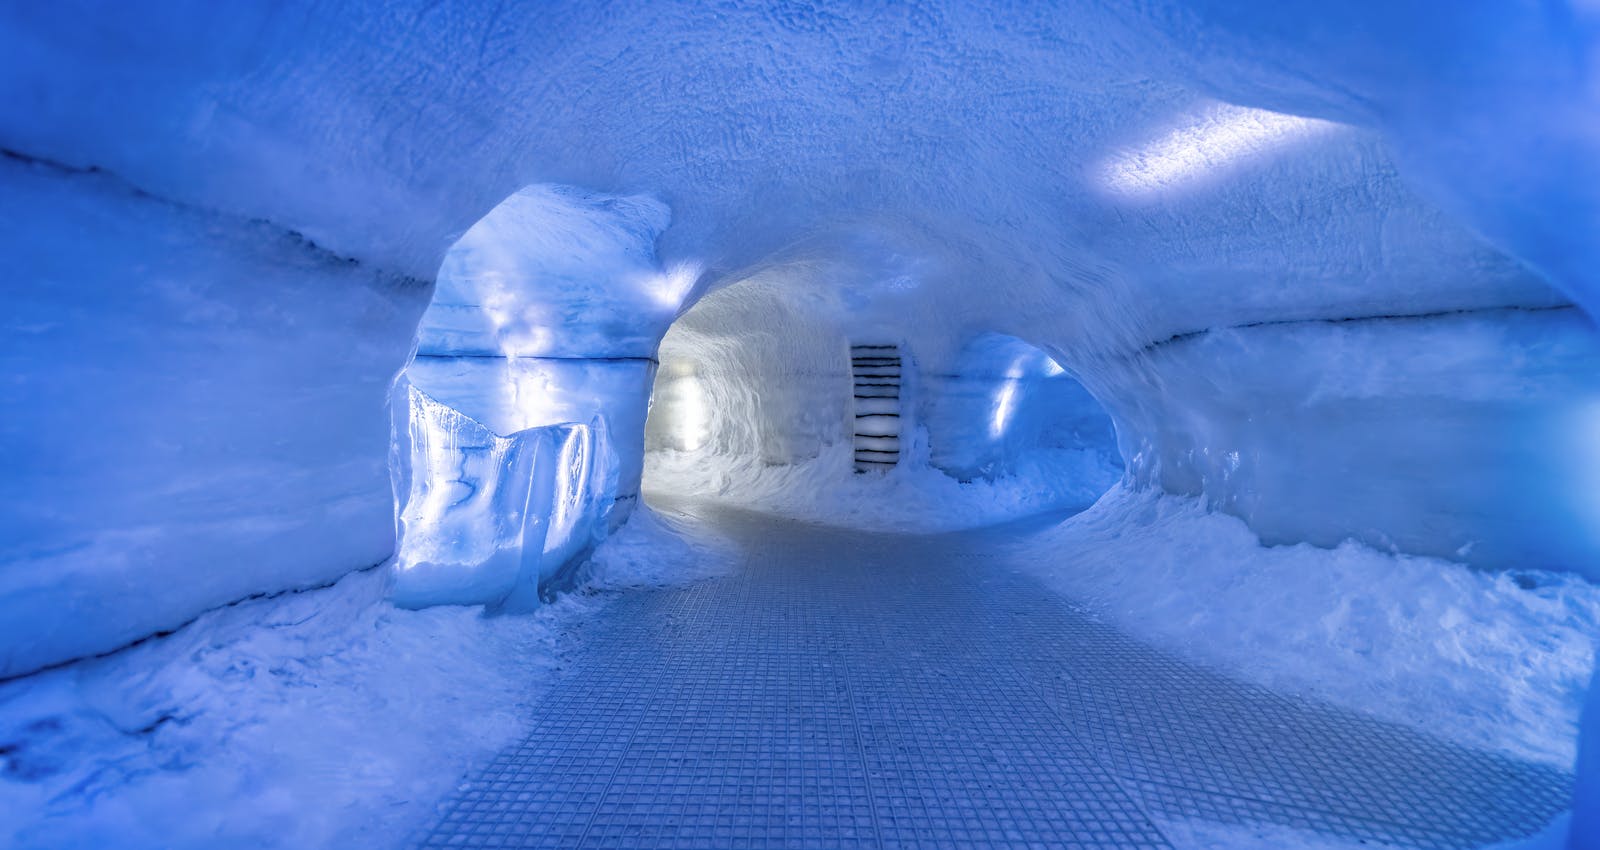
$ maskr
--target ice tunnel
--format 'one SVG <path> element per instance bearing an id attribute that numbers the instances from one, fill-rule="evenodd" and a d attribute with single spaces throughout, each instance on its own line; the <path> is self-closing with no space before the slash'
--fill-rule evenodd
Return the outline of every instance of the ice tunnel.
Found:
<path id="1" fill-rule="evenodd" d="M 1600 848 L 1600 7 L 1591 0 L 1331 3 L 1185 0 L 1012 3 L 660 2 L 120 3 L 0 4 L 0 235 L 8 263 L 0 396 L 0 846 L 9 848 L 554 847 Z"/>

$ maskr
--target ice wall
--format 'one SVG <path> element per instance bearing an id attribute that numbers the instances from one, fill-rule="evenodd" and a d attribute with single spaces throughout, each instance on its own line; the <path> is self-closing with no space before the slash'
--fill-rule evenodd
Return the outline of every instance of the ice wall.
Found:
<path id="1" fill-rule="evenodd" d="M 409 391 L 397 399 L 410 449 L 396 445 L 400 548 L 394 567 L 396 602 L 403 605 L 483 603 L 499 609 L 529 608 L 609 530 L 624 521 L 639 495 L 645 428 L 658 340 L 697 280 L 692 267 L 665 272 L 655 260 L 654 241 L 671 217 L 665 205 L 648 197 L 603 195 L 565 187 L 534 185 L 513 194 L 477 223 L 446 253 L 434 299 L 421 319 L 415 356 L 405 372 Z"/>
<path id="2" fill-rule="evenodd" d="M 525 15 L 397 2 L 382 16 L 311 4 L 191 5 L 163 10 L 80 7 L 6 11 L 4 96 L 18 107 L 0 126 L 0 145 L 29 156 L 107 170 L 153 197 L 272 223 L 371 267 L 427 279 L 454 237 L 520 186 L 539 180 L 658 195 L 679 213 L 658 247 L 664 261 L 708 259 L 725 281 L 820 233 L 883 234 L 875 246 L 848 245 L 848 259 L 898 267 L 879 281 L 907 280 L 906 316 L 1017 334 L 1049 348 L 1107 399 L 1156 391 L 1155 384 L 1094 363 L 1181 334 L 1258 321 L 1413 313 L 1426 289 L 1430 310 L 1527 305 L 1481 286 L 1496 275 L 1478 240 L 1437 213 L 1440 206 L 1550 274 L 1567 293 L 1586 298 L 1595 205 L 1594 10 L 1574 1 L 1539 8 L 1473 1 L 1446 17 L 1424 4 L 1108 3 L 998 15 L 959 4 L 925 3 L 879 15 L 842 3 L 791 14 L 759 4 L 728 6 L 712 20 L 690 3 L 656 7 L 647 16 L 556 4 Z M 1181 326 L 1139 318 L 1172 292 L 1187 306 Z M 1428 196 L 1421 202 L 1398 178 L 1391 160 Z M 1275 115 L 1219 104 L 1214 98 L 1278 110 Z M 1367 133 L 1283 113 L 1349 122 Z"/>
<path id="3" fill-rule="evenodd" d="M 1082 453 L 1095 454 L 1111 477 L 1100 475 L 1085 485 L 1098 494 L 1113 483 L 1122 466 L 1113 422 L 1102 406 L 1069 374 L 1044 352 L 1023 341 L 1003 335 L 983 335 L 966 344 L 951 372 L 924 375 L 921 422 L 928 432 L 932 465 L 960 479 L 993 478 L 1017 474 L 1020 462 L 1030 455 Z"/>
<path id="4" fill-rule="evenodd" d="M 1350 537 L 1385 550 L 1433 555 L 1488 566 L 1523 565 L 1594 573 L 1596 501 L 1586 494 L 1593 485 L 1592 413 L 1600 399 L 1600 345 L 1591 322 L 1573 308 L 1509 308 L 1428 316 L 1359 318 L 1212 329 L 1155 344 L 1107 373 L 1112 380 L 1160 388 L 1128 399 L 1120 410 L 1136 436 L 1133 467 L 1136 477 L 1173 491 L 1208 495 L 1215 506 L 1244 518 L 1269 543 L 1311 542 L 1330 547 Z"/>
<path id="5" fill-rule="evenodd" d="M 417 352 L 406 374 L 415 386 L 504 436 L 539 426 L 603 420 L 619 462 L 621 499 L 637 497 L 643 450 L 644 423 L 656 364 L 655 347 L 698 280 L 694 267 L 662 268 L 654 253 L 654 242 L 671 218 L 667 207 L 650 197 L 605 195 L 564 187 L 535 185 L 517 191 L 472 227 L 447 253 L 439 273 L 438 289 L 418 329 Z"/>
<path id="6" fill-rule="evenodd" d="M 392 551 L 392 499 L 385 466 L 389 384 L 406 359 L 412 329 L 428 298 L 430 284 L 339 256 L 273 224 L 217 215 L 149 197 L 110 174 L 77 172 L 0 156 L 0 238 L 9 268 L 0 363 L 0 585 L 0 678 L 115 648 L 158 631 L 176 628 L 204 610 L 262 592 L 316 585 L 385 560 Z"/>
<path id="7" fill-rule="evenodd" d="M 758 275 L 707 296 L 673 325 L 661 344 L 662 370 L 647 431 L 647 449 L 698 453 L 725 475 L 738 475 L 738 467 L 795 464 L 817 457 L 827 446 L 847 443 L 850 396 L 849 339 L 839 323 L 843 308 L 824 291 L 801 291 L 782 285 L 793 275 L 808 275 L 809 271 L 787 269 Z"/>

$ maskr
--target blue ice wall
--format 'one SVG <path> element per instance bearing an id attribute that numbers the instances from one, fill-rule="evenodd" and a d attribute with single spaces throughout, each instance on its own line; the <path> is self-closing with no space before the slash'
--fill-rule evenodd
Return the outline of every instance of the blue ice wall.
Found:
<path id="1" fill-rule="evenodd" d="M 556 582 L 604 536 L 617 502 L 618 463 L 605 420 L 534 427 L 502 435 L 406 383 L 397 389 L 395 404 L 396 443 L 392 460 L 398 506 L 399 549 L 392 567 L 392 599 L 403 607 L 480 604 L 497 611 L 526 611 L 560 588 Z"/>
<path id="2" fill-rule="evenodd" d="M 951 371 L 923 375 L 921 425 L 928 430 L 931 464 L 961 480 L 988 479 L 1017 474 L 1025 460 L 1047 454 L 1087 453 L 1101 460 L 1086 488 L 1101 492 L 1119 478 L 1122 464 L 1117 448 L 1115 427 L 1108 413 L 1083 386 L 1045 353 L 1024 341 L 1002 335 L 985 335 L 966 344 Z"/>
<path id="3" fill-rule="evenodd" d="M 655 240 L 671 219 L 665 205 L 647 196 L 614 196 L 555 186 L 529 186 L 506 199 L 462 236 L 446 255 L 439 273 L 437 291 L 419 326 L 416 353 L 406 375 L 414 386 L 503 436 L 539 426 L 604 421 L 620 474 L 618 498 L 638 497 L 646 415 L 659 341 L 698 279 L 695 267 L 662 268 L 655 255 Z"/>
<path id="4" fill-rule="evenodd" d="M 0 363 L 0 673 L 1 678 L 122 645 L 181 625 L 202 611 L 258 593 L 318 585 L 386 560 L 393 550 L 393 503 L 386 470 L 388 386 L 408 355 L 410 336 L 431 292 L 431 284 L 339 257 L 274 224 L 216 215 L 155 199 L 111 174 L 78 173 L 0 156 L 0 239 L 10 266 Z"/>

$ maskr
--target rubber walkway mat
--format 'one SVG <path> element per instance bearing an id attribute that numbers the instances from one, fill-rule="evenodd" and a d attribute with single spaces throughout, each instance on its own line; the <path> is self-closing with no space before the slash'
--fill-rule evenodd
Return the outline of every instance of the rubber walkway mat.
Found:
<path id="1" fill-rule="evenodd" d="M 1165 818 L 1285 826 L 1372 845 L 1463 849 L 1532 833 L 1569 805 L 1570 774 L 1464 748 L 1398 726 L 1237 682 L 1149 648 L 1097 621 L 1026 576 L 994 565 L 975 535 L 899 536 L 844 531 L 718 510 L 717 529 L 743 542 L 747 556 L 739 574 L 678 589 L 623 593 L 569 674 L 538 705 L 534 731 L 469 781 L 419 847 L 572 848 L 1150 848 L 1171 846 L 1157 826 Z"/>

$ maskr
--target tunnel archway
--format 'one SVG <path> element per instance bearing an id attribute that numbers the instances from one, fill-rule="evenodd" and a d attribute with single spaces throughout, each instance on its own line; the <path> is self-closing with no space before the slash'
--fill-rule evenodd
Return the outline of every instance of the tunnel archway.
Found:
<path id="1" fill-rule="evenodd" d="M 1005 333 L 984 333 L 961 342 L 933 333 L 853 324 L 859 309 L 838 288 L 800 286 L 805 271 L 779 265 L 717 290 L 686 311 L 664 336 L 646 434 L 646 487 L 661 493 L 728 499 L 816 519 L 850 524 L 932 528 L 984 524 L 1043 512 L 1063 513 L 1085 508 L 1122 477 L 1122 466 L 1111 416 L 1078 381 L 1043 350 Z M 896 461 L 863 474 L 859 452 L 862 417 L 881 417 L 888 408 L 853 391 L 853 345 L 898 338 L 894 411 L 900 448 Z"/>
<path id="2" fill-rule="evenodd" d="M 1046 352 L 1016 337 L 987 332 L 964 344 L 950 372 L 927 376 L 923 419 L 929 432 L 930 464 L 961 481 L 1021 476 L 1037 479 L 1042 490 L 1056 489 L 1064 504 L 1086 506 L 1122 477 L 1123 462 L 1117 447 L 1116 427 L 1109 413 L 1077 379 Z"/>

